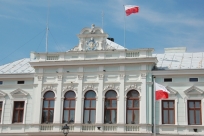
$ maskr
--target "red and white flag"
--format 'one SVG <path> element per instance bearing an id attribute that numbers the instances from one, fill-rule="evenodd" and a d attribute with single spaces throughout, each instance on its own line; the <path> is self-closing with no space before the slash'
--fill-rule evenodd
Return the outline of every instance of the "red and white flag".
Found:
<path id="1" fill-rule="evenodd" d="M 158 100 L 163 99 L 167 99 L 169 97 L 169 93 L 170 93 L 164 86 L 157 83 L 155 83 L 155 99 Z"/>
<path id="2" fill-rule="evenodd" d="M 124 6 L 125 8 L 126 16 L 128 16 L 133 13 L 138 13 L 139 11 L 139 6 L 133 5 L 126 5 Z"/>

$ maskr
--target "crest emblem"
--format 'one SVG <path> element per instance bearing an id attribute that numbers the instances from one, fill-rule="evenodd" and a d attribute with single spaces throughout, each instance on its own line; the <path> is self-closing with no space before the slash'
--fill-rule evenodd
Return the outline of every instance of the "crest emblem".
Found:
<path id="1" fill-rule="evenodd" d="M 98 46 L 98 42 L 96 42 L 92 37 L 86 44 L 86 50 L 96 50 Z"/>

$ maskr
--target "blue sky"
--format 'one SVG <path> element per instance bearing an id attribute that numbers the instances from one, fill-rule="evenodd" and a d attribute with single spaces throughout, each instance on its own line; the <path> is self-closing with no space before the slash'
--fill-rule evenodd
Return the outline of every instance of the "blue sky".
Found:
<path id="1" fill-rule="evenodd" d="M 123 0 L 47 0 L 0 0 L 0 49 L 0 65 L 24 58 L 28 58 L 31 51 L 40 52 L 45 52 L 45 41 L 46 27 L 48 8 L 49 6 L 49 31 L 48 52 L 62 52 L 70 49 L 78 44 L 77 34 L 79 34 L 81 29 L 85 27 L 91 27 L 91 24 L 101 27 L 102 25 L 102 20 L 101 13 L 104 12 L 104 23 L 103 27 L 105 32 L 109 34 L 109 36 L 114 38 L 116 43 L 123 45 L 124 43 L 124 10 L 123 5 L 138 5 L 140 9 L 139 13 L 126 17 L 126 48 L 130 49 L 147 48 L 154 48 L 156 53 L 163 53 L 164 48 L 186 46 L 188 52 L 204 52 L 204 0 Z"/>

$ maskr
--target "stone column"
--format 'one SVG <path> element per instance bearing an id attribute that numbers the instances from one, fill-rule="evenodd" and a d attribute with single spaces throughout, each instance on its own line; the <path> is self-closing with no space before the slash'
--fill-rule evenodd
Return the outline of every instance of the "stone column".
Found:
<path id="1" fill-rule="evenodd" d="M 99 81 L 98 90 L 97 100 L 96 113 L 96 124 L 99 124 L 99 127 L 102 123 L 103 125 L 103 99 L 102 101 L 103 95 L 103 79 L 104 75 L 103 74 L 99 74 L 98 77 L 98 83 Z"/>
<path id="2" fill-rule="evenodd" d="M 82 96 L 83 92 L 83 75 L 78 75 L 78 90 L 77 88 L 78 92 L 78 95 L 76 101 L 75 117 L 75 122 L 76 126 L 75 127 L 75 131 L 79 132 L 80 130 L 81 132 L 81 125 L 83 122 L 83 105 L 84 97 Z"/>

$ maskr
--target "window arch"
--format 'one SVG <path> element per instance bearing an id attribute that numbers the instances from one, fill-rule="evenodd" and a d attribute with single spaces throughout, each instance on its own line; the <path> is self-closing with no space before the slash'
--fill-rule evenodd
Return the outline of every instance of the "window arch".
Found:
<path id="1" fill-rule="evenodd" d="M 83 123 L 90 123 L 88 124 L 92 123 L 95 123 L 96 107 L 96 93 L 92 90 L 89 91 L 85 93 L 84 104 L 84 118 Z"/>
<path id="2" fill-rule="evenodd" d="M 135 90 L 132 90 L 128 92 L 127 94 L 127 98 L 126 113 L 126 123 L 129 124 L 139 124 L 139 92 Z"/>
<path id="3" fill-rule="evenodd" d="M 74 123 L 75 119 L 75 101 L 76 101 L 75 99 L 76 95 L 74 91 L 69 91 L 65 93 L 64 98 L 63 113 L 63 121 L 61 122 L 66 123 Z"/>
<path id="4" fill-rule="evenodd" d="M 44 96 L 43 102 L 42 113 L 42 123 L 53 123 L 54 114 L 54 110 L 55 98 L 54 99 L 55 95 L 53 91 L 49 91 L 45 93 Z"/>
<path id="5" fill-rule="evenodd" d="M 107 91 L 105 95 L 104 114 L 105 112 L 104 117 L 104 123 L 108 123 L 112 124 L 112 123 L 116 124 L 117 122 L 117 97 L 116 97 L 117 95 L 115 91 L 113 90 L 109 90 L 108 93 Z"/>

